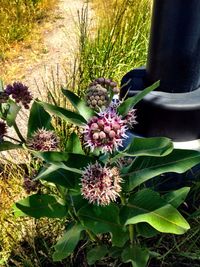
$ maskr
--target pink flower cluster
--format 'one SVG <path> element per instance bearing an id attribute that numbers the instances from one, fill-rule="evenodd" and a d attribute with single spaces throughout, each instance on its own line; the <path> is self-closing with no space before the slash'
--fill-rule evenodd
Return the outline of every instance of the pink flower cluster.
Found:
<path id="1" fill-rule="evenodd" d="M 108 152 L 112 153 L 113 151 L 118 149 L 119 146 L 122 146 L 122 143 L 125 138 L 127 138 L 126 132 L 127 128 L 125 121 L 117 114 L 115 110 L 109 108 L 103 112 L 99 113 L 98 116 L 96 116 L 92 117 L 88 123 L 84 128 L 84 138 L 86 146 L 90 148 L 92 151 L 96 148 L 98 148 L 102 150 L 102 152 Z"/>
<path id="2" fill-rule="evenodd" d="M 29 139 L 27 144 L 31 149 L 39 151 L 52 151 L 57 150 L 59 143 L 59 142 L 58 138 L 54 132 L 54 131 L 47 130 L 43 128 L 41 129 L 39 129 L 33 133 L 33 135 L 31 139 Z"/>
<path id="3" fill-rule="evenodd" d="M 123 180 L 120 178 L 118 169 L 114 167 L 114 168 L 110 169 L 106 167 L 101 166 L 101 164 L 97 162 L 94 164 L 89 164 L 85 169 L 82 176 L 81 181 L 81 190 L 83 197 L 89 201 L 89 203 L 105 206 L 105 205 L 109 205 L 111 201 L 116 201 L 116 199 L 119 195 L 121 188 L 120 184 Z"/>

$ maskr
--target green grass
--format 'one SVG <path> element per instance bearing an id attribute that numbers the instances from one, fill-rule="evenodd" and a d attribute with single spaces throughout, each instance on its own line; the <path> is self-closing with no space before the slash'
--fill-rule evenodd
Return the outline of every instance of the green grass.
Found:
<path id="1" fill-rule="evenodd" d="M 14 43 L 24 40 L 30 33 L 35 24 L 40 23 L 47 15 L 52 6 L 55 2 L 55 0 L 0 0 L 0 26 L 1 24 L 0 31 L 0 59 L 4 59 L 6 56 L 6 51 L 11 48 Z"/>
<path id="2" fill-rule="evenodd" d="M 80 42 L 79 49 L 80 55 L 79 76 L 80 74 L 79 87 L 81 91 L 90 81 L 97 77 L 110 77 L 119 82 L 124 74 L 133 68 L 145 65 L 147 54 L 149 31 L 150 25 L 151 1 L 147 0 L 139 0 L 129 1 L 129 0 L 114 2 L 110 1 L 110 9 L 106 1 L 107 0 L 101 1 L 105 4 L 101 6 L 98 0 L 93 0 L 94 5 L 96 12 L 96 17 L 95 26 L 90 27 L 90 21 L 88 17 L 87 6 L 79 15 L 79 33 Z"/>

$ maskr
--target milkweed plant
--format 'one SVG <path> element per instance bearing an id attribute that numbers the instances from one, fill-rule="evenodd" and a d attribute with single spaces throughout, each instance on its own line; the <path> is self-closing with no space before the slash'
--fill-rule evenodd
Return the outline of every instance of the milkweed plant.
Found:
<path id="1" fill-rule="evenodd" d="M 14 204 L 14 212 L 16 216 L 30 216 L 38 219 L 42 217 L 61 218 L 67 222 L 62 236 L 54 246 L 53 261 L 60 261 L 72 255 L 74 250 L 84 242 L 88 265 L 92 265 L 98 260 L 109 259 L 117 260 L 121 263 L 128 263 L 134 266 L 142 267 L 147 265 L 151 253 L 145 245 L 146 239 L 154 237 L 159 233 L 183 234 L 191 227 L 177 209 L 184 202 L 189 190 L 188 186 L 164 194 L 154 191 L 146 182 L 152 178 L 168 172 L 182 173 L 188 170 L 200 162 L 200 153 L 192 150 L 174 149 L 172 141 L 165 137 L 153 137 L 149 138 L 137 137 L 130 138 L 129 133 L 137 122 L 137 111 L 134 106 L 153 90 L 159 86 L 159 81 L 129 99 L 117 100 L 119 91 L 117 84 L 110 79 L 96 78 L 88 87 L 85 92 L 85 97 L 82 99 L 69 90 L 62 88 L 63 97 L 66 97 L 73 107 L 75 111 L 47 103 L 33 98 L 27 86 L 19 82 L 5 86 L 1 85 L 0 94 L 0 151 L 15 149 L 26 149 L 32 156 L 40 159 L 43 165 L 32 182 L 50 183 L 55 185 L 55 194 L 34 193 L 23 199 Z M 68 139 L 65 151 L 58 146 L 60 141 L 53 127 L 52 116 L 71 123 L 79 127 L 79 134 L 72 133 Z M 27 136 L 22 136 L 15 119 L 21 108 L 30 108 Z M 8 127 L 14 127 L 18 138 L 14 138 L 8 134 Z"/>

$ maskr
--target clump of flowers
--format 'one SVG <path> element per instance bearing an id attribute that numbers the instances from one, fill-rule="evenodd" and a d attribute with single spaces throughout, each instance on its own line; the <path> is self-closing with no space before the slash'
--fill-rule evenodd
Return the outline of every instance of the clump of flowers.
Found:
<path id="1" fill-rule="evenodd" d="M 117 197 L 118 197 L 121 190 L 121 188 L 120 184 L 123 180 L 120 178 L 118 169 L 115 167 L 111 169 L 107 167 L 103 167 L 100 163 L 96 162 L 95 164 L 89 164 L 84 170 L 81 180 L 81 190 L 83 197 L 89 201 L 90 203 L 105 206 L 105 205 L 109 205 L 111 201 L 116 201 Z"/>
<path id="2" fill-rule="evenodd" d="M 30 103 L 33 98 L 31 94 L 28 89 L 28 87 L 20 82 L 15 82 L 11 85 L 12 84 L 7 85 L 6 90 L 5 88 L 5 93 L 10 96 L 11 95 L 14 100 L 18 103 L 21 102 L 24 107 L 24 108 L 28 109 Z"/>
<path id="3" fill-rule="evenodd" d="M 136 109 L 132 108 L 133 109 L 130 109 L 126 116 L 124 118 L 126 124 L 129 129 L 133 129 L 135 124 L 137 124 L 136 117 L 137 119 L 136 113 Z M 118 100 L 120 99 L 115 98 L 115 100 L 114 98 L 110 104 L 110 108 L 116 111 L 117 113 L 117 108 L 119 107 L 122 102 L 122 101 Z"/>
<path id="4" fill-rule="evenodd" d="M 102 110 L 103 110 L 108 107 L 112 99 L 113 95 L 117 94 L 119 93 L 119 89 L 116 82 L 112 81 L 112 79 L 100 78 L 96 78 L 89 86 L 89 87 L 86 92 L 86 103 L 92 108 L 97 111 Z"/>
<path id="5" fill-rule="evenodd" d="M 125 119 L 127 127 L 131 129 L 134 128 L 134 125 L 137 124 L 136 117 L 137 117 L 136 114 L 136 109 L 131 109 L 125 117 L 124 119 Z"/>
<path id="6" fill-rule="evenodd" d="M 107 89 L 103 87 L 99 84 L 95 85 L 90 86 L 86 92 L 86 103 L 92 108 L 96 110 L 103 109 L 109 105 L 109 98 Z"/>
<path id="7" fill-rule="evenodd" d="M 107 90 L 111 89 L 114 94 L 118 94 L 119 92 L 119 88 L 117 87 L 117 83 L 115 82 L 111 79 L 100 77 L 102 78 L 97 78 L 89 85 L 92 86 L 99 84 L 103 87 L 107 89 Z"/>
<path id="8" fill-rule="evenodd" d="M 32 138 L 28 140 L 28 144 L 27 142 L 28 147 L 34 150 L 41 151 L 52 151 L 57 150 L 59 144 L 59 140 L 57 136 L 54 131 L 47 130 L 43 128 L 42 129 L 38 129 L 37 131 L 33 133 Z"/>
<path id="9" fill-rule="evenodd" d="M 115 150 L 117 150 L 119 146 L 122 146 L 122 143 L 125 138 L 127 138 L 126 132 L 127 128 L 126 123 L 122 118 L 122 117 L 117 114 L 115 110 L 107 108 L 106 110 L 91 118 L 88 123 L 84 128 L 84 140 L 87 148 L 88 146 L 92 151 L 96 148 L 102 149 L 101 150 L 106 153 L 108 152 L 112 153 Z"/>
<path id="10" fill-rule="evenodd" d="M 7 127 L 5 123 L 6 122 L 0 121 L 0 142 L 4 141 L 3 140 L 4 135 L 7 133 Z"/>

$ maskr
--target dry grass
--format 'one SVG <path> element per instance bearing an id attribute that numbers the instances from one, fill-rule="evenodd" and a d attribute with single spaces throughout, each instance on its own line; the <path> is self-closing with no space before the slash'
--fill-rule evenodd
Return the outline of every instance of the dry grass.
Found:
<path id="1" fill-rule="evenodd" d="M 0 26 L 1 24 L 0 31 L 0 59 L 3 60 L 12 54 L 13 47 L 19 42 L 26 40 L 27 36 L 29 36 L 34 26 L 40 23 L 45 19 L 46 19 L 50 11 L 57 1 L 54 0 L 0 0 Z"/>

